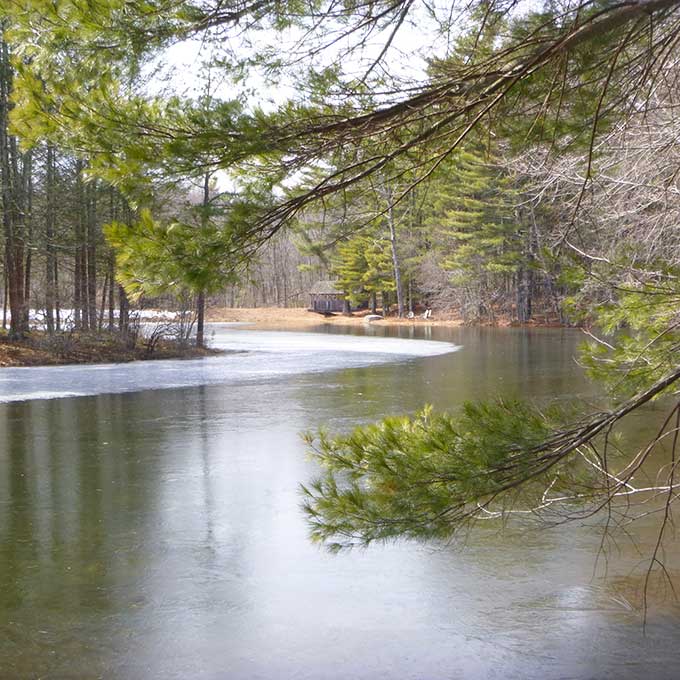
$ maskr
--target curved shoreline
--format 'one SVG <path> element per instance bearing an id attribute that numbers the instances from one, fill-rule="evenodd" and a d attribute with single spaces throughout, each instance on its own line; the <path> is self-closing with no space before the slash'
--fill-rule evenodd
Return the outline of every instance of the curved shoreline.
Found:
<path id="1" fill-rule="evenodd" d="M 134 348 L 128 348 L 116 335 L 65 334 L 51 338 L 40 332 L 32 332 L 24 342 L 12 342 L 0 336 L 0 367 L 18 367 L 106 363 L 122 363 L 163 359 L 194 359 L 221 354 L 221 350 L 190 346 L 164 341 L 149 352 L 142 338 Z M 393 316 L 369 322 L 364 319 L 370 312 L 365 310 L 348 316 L 340 314 L 327 317 L 303 308 L 283 308 L 271 307 L 249 308 L 226 308 L 212 307 L 207 310 L 206 319 L 207 323 L 235 323 L 251 325 L 264 330 L 306 330 L 321 326 L 361 326 L 372 325 L 388 327 L 406 326 L 413 327 L 462 327 L 466 325 L 462 319 L 449 314 L 435 312 L 433 317 L 425 319 L 418 315 L 413 318 L 398 318 Z M 559 324 L 537 320 L 521 326 L 544 328 L 565 327 Z M 519 326 L 506 318 L 499 317 L 496 324 L 474 324 L 481 326 L 508 327 Z"/>

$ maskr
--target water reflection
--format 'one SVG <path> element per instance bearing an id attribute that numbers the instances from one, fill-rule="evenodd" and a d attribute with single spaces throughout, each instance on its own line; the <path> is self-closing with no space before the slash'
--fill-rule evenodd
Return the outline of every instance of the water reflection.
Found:
<path id="1" fill-rule="evenodd" d="M 663 592 L 655 599 L 647 638 L 642 636 L 639 611 L 639 556 L 630 542 L 610 557 L 609 580 L 591 577 L 600 536 L 597 526 L 538 531 L 518 527 L 502 534 L 492 524 L 469 537 L 466 544 L 439 547 L 398 544 L 332 557 L 309 543 L 298 505 L 297 485 L 316 473 L 301 444 L 298 432 L 321 425 L 342 429 L 389 413 L 414 411 L 426 400 L 447 409 L 467 398 L 522 391 L 538 399 L 595 394 L 571 360 L 578 334 L 434 329 L 433 338 L 465 345 L 461 352 L 323 373 L 283 375 L 267 384 L 224 384 L 0 405 L 0 678 L 456 678 L 641 677 L 675 678 L 680 615 Z M 643 552 L 654 538 L 651 522 L 635 535 Z"/>

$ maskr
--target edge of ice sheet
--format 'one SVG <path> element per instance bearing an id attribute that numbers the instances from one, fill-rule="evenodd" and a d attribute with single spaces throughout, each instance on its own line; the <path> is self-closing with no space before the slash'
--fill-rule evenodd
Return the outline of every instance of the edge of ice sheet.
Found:
<path id="1" fill-rule="evenodd" d="M 428 340 L 299 332 L 247 330 L 218 327 L 211 345 L 228 352 L 222 355 L 193 360 L 163 360 L 110 364 L 81 364 L 60 366 L 0 368 L 0 403 L 134 392 L 269 380 L 288 376 L 335 371 L 440 355 L 457 351 L 461 347 L 451 343 Z"/>

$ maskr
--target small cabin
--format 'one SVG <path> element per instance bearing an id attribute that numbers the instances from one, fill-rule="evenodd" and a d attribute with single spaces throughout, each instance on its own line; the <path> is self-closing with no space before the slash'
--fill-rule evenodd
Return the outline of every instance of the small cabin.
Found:
<path id="1" fill-rule="evenodd" d="M 340 313 L 344 311 L 348 308 L 344 292 L 337 287 L 337 282 L 333 281 L 319 281 L 313 286 L 309 292 L 310 298 L 310 305 L 309 310 L 320 313 Z"/>

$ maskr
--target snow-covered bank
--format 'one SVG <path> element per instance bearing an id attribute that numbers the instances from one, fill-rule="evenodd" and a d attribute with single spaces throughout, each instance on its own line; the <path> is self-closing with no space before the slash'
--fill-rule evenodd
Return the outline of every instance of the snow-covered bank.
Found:
<path id="1" fill-rule="evenodd" d="M 181 313 L 171 310 L 167 310 L 145 309 L 146 310 L 132 310 L 130 313 L 131 318 L 135 318 L 142 322 L 161 321 L 176 321 Z M 29 324 L 31 328 L 40 329 L 46 329 L 46 315 L 44 309 L 32 309 L 29 309 Z M 71 309 L 60 309 L 59 313 L 60 326 L 67 331 L 72 328 L 75 317 L 75 310 Z M 104 324 L 108 323 L 108 309 L 103 316 Z M 11 312 L 7 309 L 7 323 L 11 322 Z M 119 319 L 119 309 L 114 310 L 114 318 Z"/>

